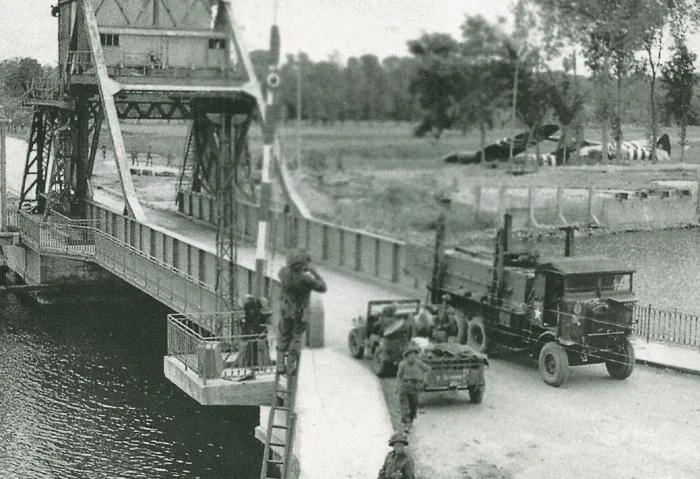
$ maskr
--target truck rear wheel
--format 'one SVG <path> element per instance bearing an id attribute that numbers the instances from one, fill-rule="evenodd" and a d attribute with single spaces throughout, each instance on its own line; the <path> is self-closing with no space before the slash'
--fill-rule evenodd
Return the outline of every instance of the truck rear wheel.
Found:
<path id="1" fill-rule="evenodd" d="M 364 356 L 364 342 L 358 330 L 352 329 L 349 334 L 348 339 L 348 344 L 350 352 L 353 358 L 360 359 Z"/>
<path id="2" fill-rule="evenodd" d="M 373 369 L 375 373 L 378 377 L 388 377 L 391 373 L 393 368 L 393 364 L 385 359 L 385 355 L 382 348 L 377 348 L 373 356 Z"/>
<path id="3" fill-rule="evenodd" d="M 469 386 L 468 391 L 471 403 L 478 404 L 482 403 L 485 387 L 484 385 L 480 385 L 476 386 Z"/>
<path id="4" fill-rule="evenodd" d="M 628 338 L 626 338 L 619 348 L 605 364 L 608 372 L 611 377 L 615 379 L 621 380 L 625 379 L 631 375 L 635 366 L 635 356 L 634 349 Z"/>
<path id="5" fill-rule="evenodd" d="M 566 351 L 561 345 L 551 340 L 543 346 L 540 352 L 538 363 L 540 373 L 544 381 L 551 386 L 558 387 L 565 382 L 568 377 L 569 371 L 569 363 Z"/>
<path id="6" fill-rule="evenodd" d="M 489 343 L 483 318 L 479 317 L 476 317 L 469 321 L 467 328 L 467 345 L 480 353 L 486 353 L 488 348 Z"/>

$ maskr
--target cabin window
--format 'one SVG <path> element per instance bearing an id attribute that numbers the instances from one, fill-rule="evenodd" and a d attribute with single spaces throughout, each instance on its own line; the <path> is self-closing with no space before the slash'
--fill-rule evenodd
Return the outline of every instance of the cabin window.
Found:
<path id="1" fill-rule="evenodd" d="M 100 36 L 101 45 L 104 46 L 119 46 L 119 35 L 117 34 L 101 33 Z"/>
<path id="2" fill-rule="evenodd" d="M 209 49 L 225 49 L 226 47 L 226 40 L 224 39 L 209 39 Z"/>
<path id="3" fill-rule="evenodd" d="M 631 275 L 627 274 L 613 274 L 609 275 L 601 276 L 601 290 L 606 291 L 631 291 L 632 286 L 631 283 Z"/>
<path id="4" fill-rule="evenodd" d="M 574 276 L 567 277 L 566 282 L 566 291 L 573 293 L 596 292 L 598 287 L 597 280 L 597 276 L 576 275 Z"/>

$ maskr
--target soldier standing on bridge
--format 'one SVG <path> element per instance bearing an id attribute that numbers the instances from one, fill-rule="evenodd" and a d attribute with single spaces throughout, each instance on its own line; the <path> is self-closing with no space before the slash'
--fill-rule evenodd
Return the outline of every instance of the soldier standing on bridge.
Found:
<path id="1" fill-rule="evenodd" d="M 406 452 L 405 447 L 408 446 L 408 439 L 404 433 L 398 432 L 393 435 L 389 441 L 389 445 L 393 447 L 393 450 L 387 454 L 383 465 L 379 472 L 378 479 L 415 479 L 415 469 L 413 460 L 410 455 Z"/>
<path id="2" fill-rule="evenodd" d="M 431 368 L 417 357 L 420 349 L 414 342 L 409 343 L 404 352 L 404 359 L 399 364 L 397 374 L 399 396 L 402 424 L 407 433 L 411 429 L 413 421 L 416 417 L 420 392 L 424 389 L 427 374 Z"/>
<path id="3" fill-rule="evenodd" d="M 304 310 L 308 306 L 310 295 L 312 291 L 323 293 L 327 291 L 326 283 L 320 275 L 310 264 L 310 256 L 304 249 L 297 249 L 290 254 L 287 259 L 287 265 L 280 270 L 279 275 L 281 286 L 281 316 L 279 326 L 277 353 L 277 368 L 280 373 L 286 373 L 285 360 L 293 340 L 305 331 L 306 325 L 303 319 Z"/>

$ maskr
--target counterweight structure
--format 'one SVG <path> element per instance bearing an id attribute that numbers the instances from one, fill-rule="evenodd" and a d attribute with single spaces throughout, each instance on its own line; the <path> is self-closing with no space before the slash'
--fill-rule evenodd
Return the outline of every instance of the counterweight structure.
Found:
<path id="1" fill-rule="evenodd" d="M 34 112 L 19 207 L 39 214 L 56 209 L 84 218 L 84 201 L 92 197 L 91 179 L 103 121 L 110 136 L 123 195 L 125 213 L 144 224 L 147 220 L 130 175 L 129 161 L 120 122 L 124 120 L 188 120 L 191 126 L 186 137 L 180 187 L 215 196 L 219 210 L 217 229 L 217 287 L 221 300 L 218 311 L 231 311 L 235 308 L 236 204 L 241 195 L 251 196 L 254 190 L 247 136 L 252 123 L 259 122 L 265 133 L 266 144 L 274 141 L 274 125 L 266 122 L 269 109 L 247 51 L 240 41 L 239 30 L 230 0 L 60 0 L 51 13 L 58 18 L 59 70 L 59 89 L 48 97 L 33 99 Z"/>

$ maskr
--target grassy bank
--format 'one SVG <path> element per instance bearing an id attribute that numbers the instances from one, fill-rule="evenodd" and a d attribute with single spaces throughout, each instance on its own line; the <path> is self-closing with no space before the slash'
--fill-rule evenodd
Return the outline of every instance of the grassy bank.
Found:
<path id="1" fill-rule="evenodd" d="M 676 129 L 660 129 L 671 135 L 673 163 L 653 165 L 645 163 L 554 168 L 542 168 L 536 173 L 519 176 L 509 175 L 504 168 L 485 168 L 478 165 L 445 164 L 441 159 L 448 152 L 478 150 L 479 137 L 476 133 L 447 132 L 439 141 L 428 138 L 414 138 L 411 134 L 414 125 L 390 123 L 350 123 L 325 126 L 303 125 L 298 131 L 295 124 L 282 125 L 280 132 L 283 151 L 296 177 L 300 192 L 315 215 L 332 222 L 385 234 L 415 242 L 430 242 L 433 238 L 433 223 L 443 210 L 437 200 L 444 196 L 468 204 L 474 187 L 497 188 L 501 185 L 509 187 L 549 187 L 617 189 L 632 190 L 658 188 L 657 180 L 695 181 L 698 175 L 695 169 L 700 161 L 700 127 L 692 127 L 688 133 L 687 164 L 679 164 L 679 141 Z M 127 153 L 138 155 L 138 162 L 142 164 L 150 150 L 153 164 L 181 166 L 189 125 L 183 122 L 143 122 L 122 124 Z M 144 200 L 166 207 L 174 198 L 177 178 L 135 177 L 136 188 Z M 495 227 L 498 219 L 478 215 L 466 205 L 447 213 L 449 231 L 457 236 L 479 229 Z M 109 134 L 105 127 L 100 142 L 108 149 L 105 158 L 99 150 L 95 171 L 95 184 L 119 190 Z M 261 159 L 260 130 L 254 127 L 251 138 L 254 161 Z M 623 131 L 626 139 L 644 137 L 644 128 L 628 124 Z M 511 130 L 500 128 L 488 132 L 487 141 L 491 142 L 508 135 Z M 600 133 L 589 127 L 587 133 L 588 139 L 599 139 Z M 556 145 L 551 142 L 543 142 L 541 152 L 552 151 Z M 301 163 L 297 165 L 297 152 L 301 145 Z"/>

